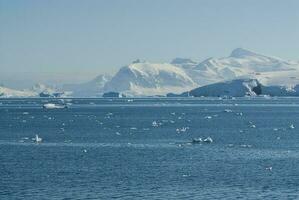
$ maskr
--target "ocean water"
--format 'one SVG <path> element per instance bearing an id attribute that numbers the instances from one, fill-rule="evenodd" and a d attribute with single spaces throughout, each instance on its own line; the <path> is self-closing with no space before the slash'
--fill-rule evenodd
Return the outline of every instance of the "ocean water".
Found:
<path id="1" fill-rule="evenodd" d="M 241 98 L 237 99 L 197 98 L 164 98 L 106 99 L 0 99 L 0 199 L 299 199 L 299 98 Z M 48 102 L 53 103 L 69 103 L 68 109 L 43 109 L 42 105 Z M 200 138 L 212 137 L 213 143 L 191 144 L 192 138 Z M 32 139 L 37 134 L 44 140 L 37 145 Z"/>

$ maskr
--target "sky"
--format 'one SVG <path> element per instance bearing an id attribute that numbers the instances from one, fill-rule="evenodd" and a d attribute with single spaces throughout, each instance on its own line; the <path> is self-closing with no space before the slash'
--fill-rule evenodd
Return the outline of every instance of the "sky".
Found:
<path id="1" fill-rule="evenodd" d="M 176 57 L 182 57 L 191 58 L 199 61 L 209 57 L 227 57 L 234 48 L 241 47 L 268 55 L 272 55 L 286 59 L 299 60 L 299 0 L 169 0 L 29 0 L 0 0 L 0 83 L 14 87 L 26 87 L 37 82 L 61 84 L 66 83 L 74 83 L 87 81 L 100 74 L 107 73 L 113 74 L 121 67 L 130 63 L 137 58 L 154 62 L 168 62 Z"/>

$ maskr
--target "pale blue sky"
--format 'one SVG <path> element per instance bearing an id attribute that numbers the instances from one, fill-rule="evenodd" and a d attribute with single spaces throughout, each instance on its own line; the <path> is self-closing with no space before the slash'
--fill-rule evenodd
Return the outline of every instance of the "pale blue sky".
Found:
<path id="1" fill-rule="evenodd" d="M 236 47 L 246 48 L 269 55 L 273 55 L 287 59 L 299 60 L 299 0 L 293 0 L 0 0 L 0 82 L 10 85 L 36 82 L 44 80 L 48 82 L 74 82 L 88 80 L 101 73 L 113 73 L 122 66 L 137 58 L 158 62 L 166 62 L 176 57 L 187 57 L 200 60 L 210 57 L 222 57 L 227 55 Z"/>

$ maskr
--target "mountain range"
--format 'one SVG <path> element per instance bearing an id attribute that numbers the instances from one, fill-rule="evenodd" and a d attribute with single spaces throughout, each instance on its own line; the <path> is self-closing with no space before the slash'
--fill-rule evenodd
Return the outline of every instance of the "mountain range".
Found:
<path id="1" fill-rule="evenodd" d="M 178 93 L 199 87 L 225 81 L 237 79 L 255 79 L 265 86 L 276 85 L 288 87 L 292 87 L 299 83 L 299 63 L 294 61 L 288 61 L 278 58 L 264 55 L 240 48 L 236 48 L 228 57 L 220 58 L 209 58 L 201 62 L 197 62 L 190 59 L 182 58 L 177 58 L 168 63 L 152 63 L 138 60 L 127 66 L 121 68 L 112 79 L 105 84 L 103 91 L 107 92 L 111 91 L 118 92 L 133 96 L 164 95 L 169 91 Z"/>
<path id="2" fill-rule="evenodd" d="M 176 58 L 168 63 L 154 63 L 138 60 L 134 61 L 130 64 L 120 68 L 118 72 L 113 76 L 107 75 L 98 75 L 95 79 L 85 83 L 79 84 L 61 85 L 60 90 L 65 91 L 69 91 L 70 96 L 79 97 L 98 97 L 107 92 L 116 92 L 124 94 L 127 96 L 144 96 L 165 95 L 170 92 L 175 93 L 182 93 L 200 87 L 206 86 L 212 84 L 234 80 L 256 80 L 264 86 L 282 86 L 291 90 L 299 83 L 299 62 L 284 60 L 276 57 L 263 55 L 243 48 L 237 48 L 231 52 L 229 56 L 221 58 L 209 58 L 201 62 L 199 62 L 186 58 Z M 35 90 L 18 91 L 0 87 L 0 95 L 5 96 L 28 96 L 36 94 Z"/>

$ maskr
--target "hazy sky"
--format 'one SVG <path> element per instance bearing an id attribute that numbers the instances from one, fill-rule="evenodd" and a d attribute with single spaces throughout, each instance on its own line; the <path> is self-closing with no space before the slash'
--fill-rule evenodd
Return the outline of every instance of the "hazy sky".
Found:
<path id="1" fill-rule="evenodd" d="M 231 50 L 237 47 L 246 48 L 269 55 L 273 55 L 287 59 L 299 60 L 299 0 L 294 0 L 0 0 L 0 82 L 10 85 L 26 85 L 41 81 L 50 82 L 74 82 L 88 80 L 99 74 L 116 72 L 118 68 L 129 63 L 136 58 L 144 59 L 155 62 L 166 62 L 176 57 L 186 57 L 200 60 L 210 57 L 222 57 L 230 54 Z"/>

